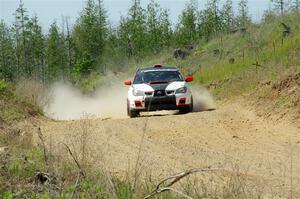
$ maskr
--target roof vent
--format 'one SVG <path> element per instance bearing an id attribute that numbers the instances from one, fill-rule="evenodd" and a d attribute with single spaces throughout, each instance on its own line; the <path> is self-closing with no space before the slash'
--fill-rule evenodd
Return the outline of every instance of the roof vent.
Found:
<path id="1" fill-rule="evenodd" d="M 155 64 L 154 67 L 157 68 L 159 68 L 163 66 L 160 64 Z"/>

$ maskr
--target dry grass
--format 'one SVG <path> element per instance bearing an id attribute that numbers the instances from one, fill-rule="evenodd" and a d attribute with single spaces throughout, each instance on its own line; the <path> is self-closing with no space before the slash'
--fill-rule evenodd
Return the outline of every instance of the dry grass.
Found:
<path id="1" fill-rule="evenodd" d="M 47 87 L 40 82 L 33 79 L 29 79 L 21 78 L 17 81 L 15 88 L 17 89 L 15 91 L 17 95 L 22 97 L 24 98 L 30 103 L 38 107 L 40 107 L 41 110 L 49 104 L 51 100 L 51 93 Z"/>
<path id="2" fill-rule="evenodd" d="M 30 197 L 36 193 L 38 197 L 51 198 L 93 198 L 97 197 L 102 198 L 144 198 L 154 190 L 162 190 L 163 188 L 157 189 L 158 179 L 153 179 L 147 172 L 147 165 L 144 161 L 143 144 L 143 135 L 141 138 L 137 160 L 133 163 L 134 167 L 127 171 L 127 177 L 116 176 L 110 173 L 109 156 L 104 157 L 110 147 L 98 146 L 92 138 L 92 136 L 95 131 L 95 127 L 89 118 L 85 116 L 77 127 L 70 124 L 70 131 L 73 134 L 68 135 L 64 142 L 57 143 L 53 138 L 45 139 L 42 128 L 40 134 L 40 147 L 11 153 L 8 161 L 6 156 L 0 154 L 0 162 L 6 165 L 1 169 L 1 175 L 5 177 L 11 185 L 5 184 L 0 177 L 1 184 L 0 191 L 8 193 L 12 186 L 18 186 L 14 193 L 20 197 Z M 177 198 L 224 198 L 228 199 L 253 198 L 295 198 L 297 193 L 293 187 L 293 166 L 294 148 L 291 147 L 287 149 L 287 155 L 291 155 L 290 162 L 291 168 L 283 171 L 285 173 L 290 171 L 289 180 L 290 186 L 281 190 L 272 188 L 267 184 L 265 180 L 253 176 L 248 173 L 249 168 L 246 166 L 241 167 L 241 162 L 233 160 L 226 156 L 227 165 L 221 165 L 216 169 L 208 168 L 203 172 L 189 172 L 189 175 L 183 175 L 183 177 L 167 184 L 163 183 L 164 187 L 172 191 L 170 192 L 164 191 L 160 193 L 158 197 L 166 199 Z M 42 182 L 37 176 L 42 175 L 46 178 L 46 182 Z M 146 133 L 147 127 L 145 123 L 144 133 Z M 20 173 L 21 170 L 27 173 Z M 84 174 L 80 174 L 82 170 Z M 156 198 L 152 196 L 148 198 Z"/>
<path id="3" fill-rule="evenodd" d="M 22 198 L 37 195 L 37 197 L 52 198 L 126 198 L 143 198 L 150 194 L 156 188 L 160 181 L 152 177 L 146 162 L 145 139 L 148 127 L 148 118 L 145 118 L 143 131 L 140 136 L 141 139 L 138 145 L 136 160 L 127 164 L 134 167 L 128 166 L 127 173 L 122 176 L 118 176 L 111 173 L 110 150 L 109 146 L 100 145 L 93 140 L 93 134 L 97 133 L 95 123 L 86 115 L 79 121 L 79 125 L 73 125 L 70 121 L 69 130 L 70 134 L 60 140 L 56 137 L 44 137 L 43 129 L 36 129 L 33 131 L 38 134 L 40 142 L 38 147 L 27 147 L 27 149 L 21 149 L 14 148 L 16 142 L 7 143 L 11 148 L 9 156 L 0 154 L 0 161 L 3 166 L 0 170 L 0 191 L 4 192 L 9 195 L 10 191 L 13 187 L 19 187 L 13 191 L 16 196 Z M 262 178 L 255 177 L 248 173 L 250 165 L 248 166 L 224 154 L 224 159 L 225 163 L 218 166 L 217 170 L 211 169 L 201 173 L 193 172 L 172 184 L 164 184 L 171 192 L 164 191 L 157 196 L 164 199 L 175 198 L 234 198 L 238 199 L 243 198 L 294 198 L 297 194 L 293 177 L 293 169 L 294 147 L 287 146 L 287 154 L 290 158 L 290 168 L 283 168 L 282 175 L 287 179 L 288 186 L 284 187 L 273 187 Z M 47 180 L 44 183 L 38 175 L 43 177 Z M 202 157 L 205 159 L 210 157 Z"/>

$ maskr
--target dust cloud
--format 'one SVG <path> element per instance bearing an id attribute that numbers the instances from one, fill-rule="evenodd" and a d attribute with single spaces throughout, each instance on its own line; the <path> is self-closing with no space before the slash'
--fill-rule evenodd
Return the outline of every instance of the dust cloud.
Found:
<path id="1" fill-rule="evenodd" d="M 216 106 L 213 97 L 207 89 L 203 87 L 198 87 L 194 86 L 192 87 L 193 99 L 193 107 L 194 105 L 193 111 L 196 112 L 207 111 L 216 109 Z"/>
<path id="2" fill-rule="evenodd" d="M 93 95 L 84 95 L 81 91 L 70 84 L 66 83 L 55 83 L 51 88 L 49 92 L 51 92 L 51 98 L 50 102 L 44 109 L 45 115 L 53 119 L 60 120 L 71 120 L 80 119 L 87 116 L 90 118 L 124 118 L 127 116 L 126 107 L 126 98 L 128 87 L 121 85 L 113 85 L 100 88 L 95 91 Z"/>
<path id="3" fill-rule="evenodd" d="M 111 118 L 115 119 L 127 117 L 126 106 L 126 98 L 128 87 L 118 84 L 103 87 L 96 90 L 93 95 L 86 95 L 82 93 L 79 89 L 67 83 L 63 83 L 59 82 L 54 84 L 51 88 L 48 94 L 51 98 L 47 106 L 45 106 L 44 111 L 47 117 L 58 120 L 72 120 L 81 119 L 85 117 L 94 118 Z M 193 87 L 192 90 L 193 94 L 194 106 L 194 112 L 197 112 L 215 109 L 215 104 L 213 98 L 209 92 L 205 88 L 199 87 Z"/>

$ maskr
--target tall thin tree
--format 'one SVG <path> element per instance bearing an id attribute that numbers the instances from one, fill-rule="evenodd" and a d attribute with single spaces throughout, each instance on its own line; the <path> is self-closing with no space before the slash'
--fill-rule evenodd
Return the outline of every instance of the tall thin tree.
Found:
<path id="1" fill-rule="evenodd" d="M 4 79 L 8 81 L 12 81 L 15 79 L 16 73 L 16 64 L 15 53 L 13 37 L 10 28 L 5 24 L 3 20 L 1 20 L 0 25 L 0 79 Z"/>
<path id="2" fill-rule="evenodd" d="M 250 22 L 249 11 L 248 4 L 248 0 L 240 0 L 238 4 L 238 10 L 237 23 L 240 28 L 246 28 L 246 27 Z"/>
<path id="3" fill-rule="evenodd" d="M 28 37 L 27 24 L 29 20 L 29 19 L 26 8 L 25 8 L 23 3 L 22 0 L 20 0 L 19 6 L 16 10 L 14 14 L 15 16 L 15 22 L 13 26 L 14 33 L 16 44 L 16 53 L 17 59 L 18 71 L 17 72 L 18 76 L 27 74 L 29 73 L 28 66 L 28 52 L 27 43 Z"/>
<path id="4" fill-rule="evenodd" d="M 270 1 L 274 4 L 275 8 L 275 9 L 279 9 L 282 16 L 284 13 L 284 11 L 286 2 L 283 0 L 272 0 Z"/>
<path id="5" fill-rule="evenodd" d="M 195 40 L 196 39 L 197 15 L 197 1 L 195 0 L 190 0 L 186 5 L 179 18 L 179 23 L 177 24 L 176 33 L 176 40 L 178 45 L 188 45 L 192 44 Z"/>

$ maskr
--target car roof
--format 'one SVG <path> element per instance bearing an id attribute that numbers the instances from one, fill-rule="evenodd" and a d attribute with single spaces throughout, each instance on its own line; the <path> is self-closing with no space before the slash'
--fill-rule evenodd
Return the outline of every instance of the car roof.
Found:
<path id="1" fill-rule="evenodd" d="M 155 67 L 147 67 L 139 68 L 138 71 L 141 72 L 152 71 L 167 70 L 178 71 L 179 69 L 175 66 L 159 66 Z"/>

